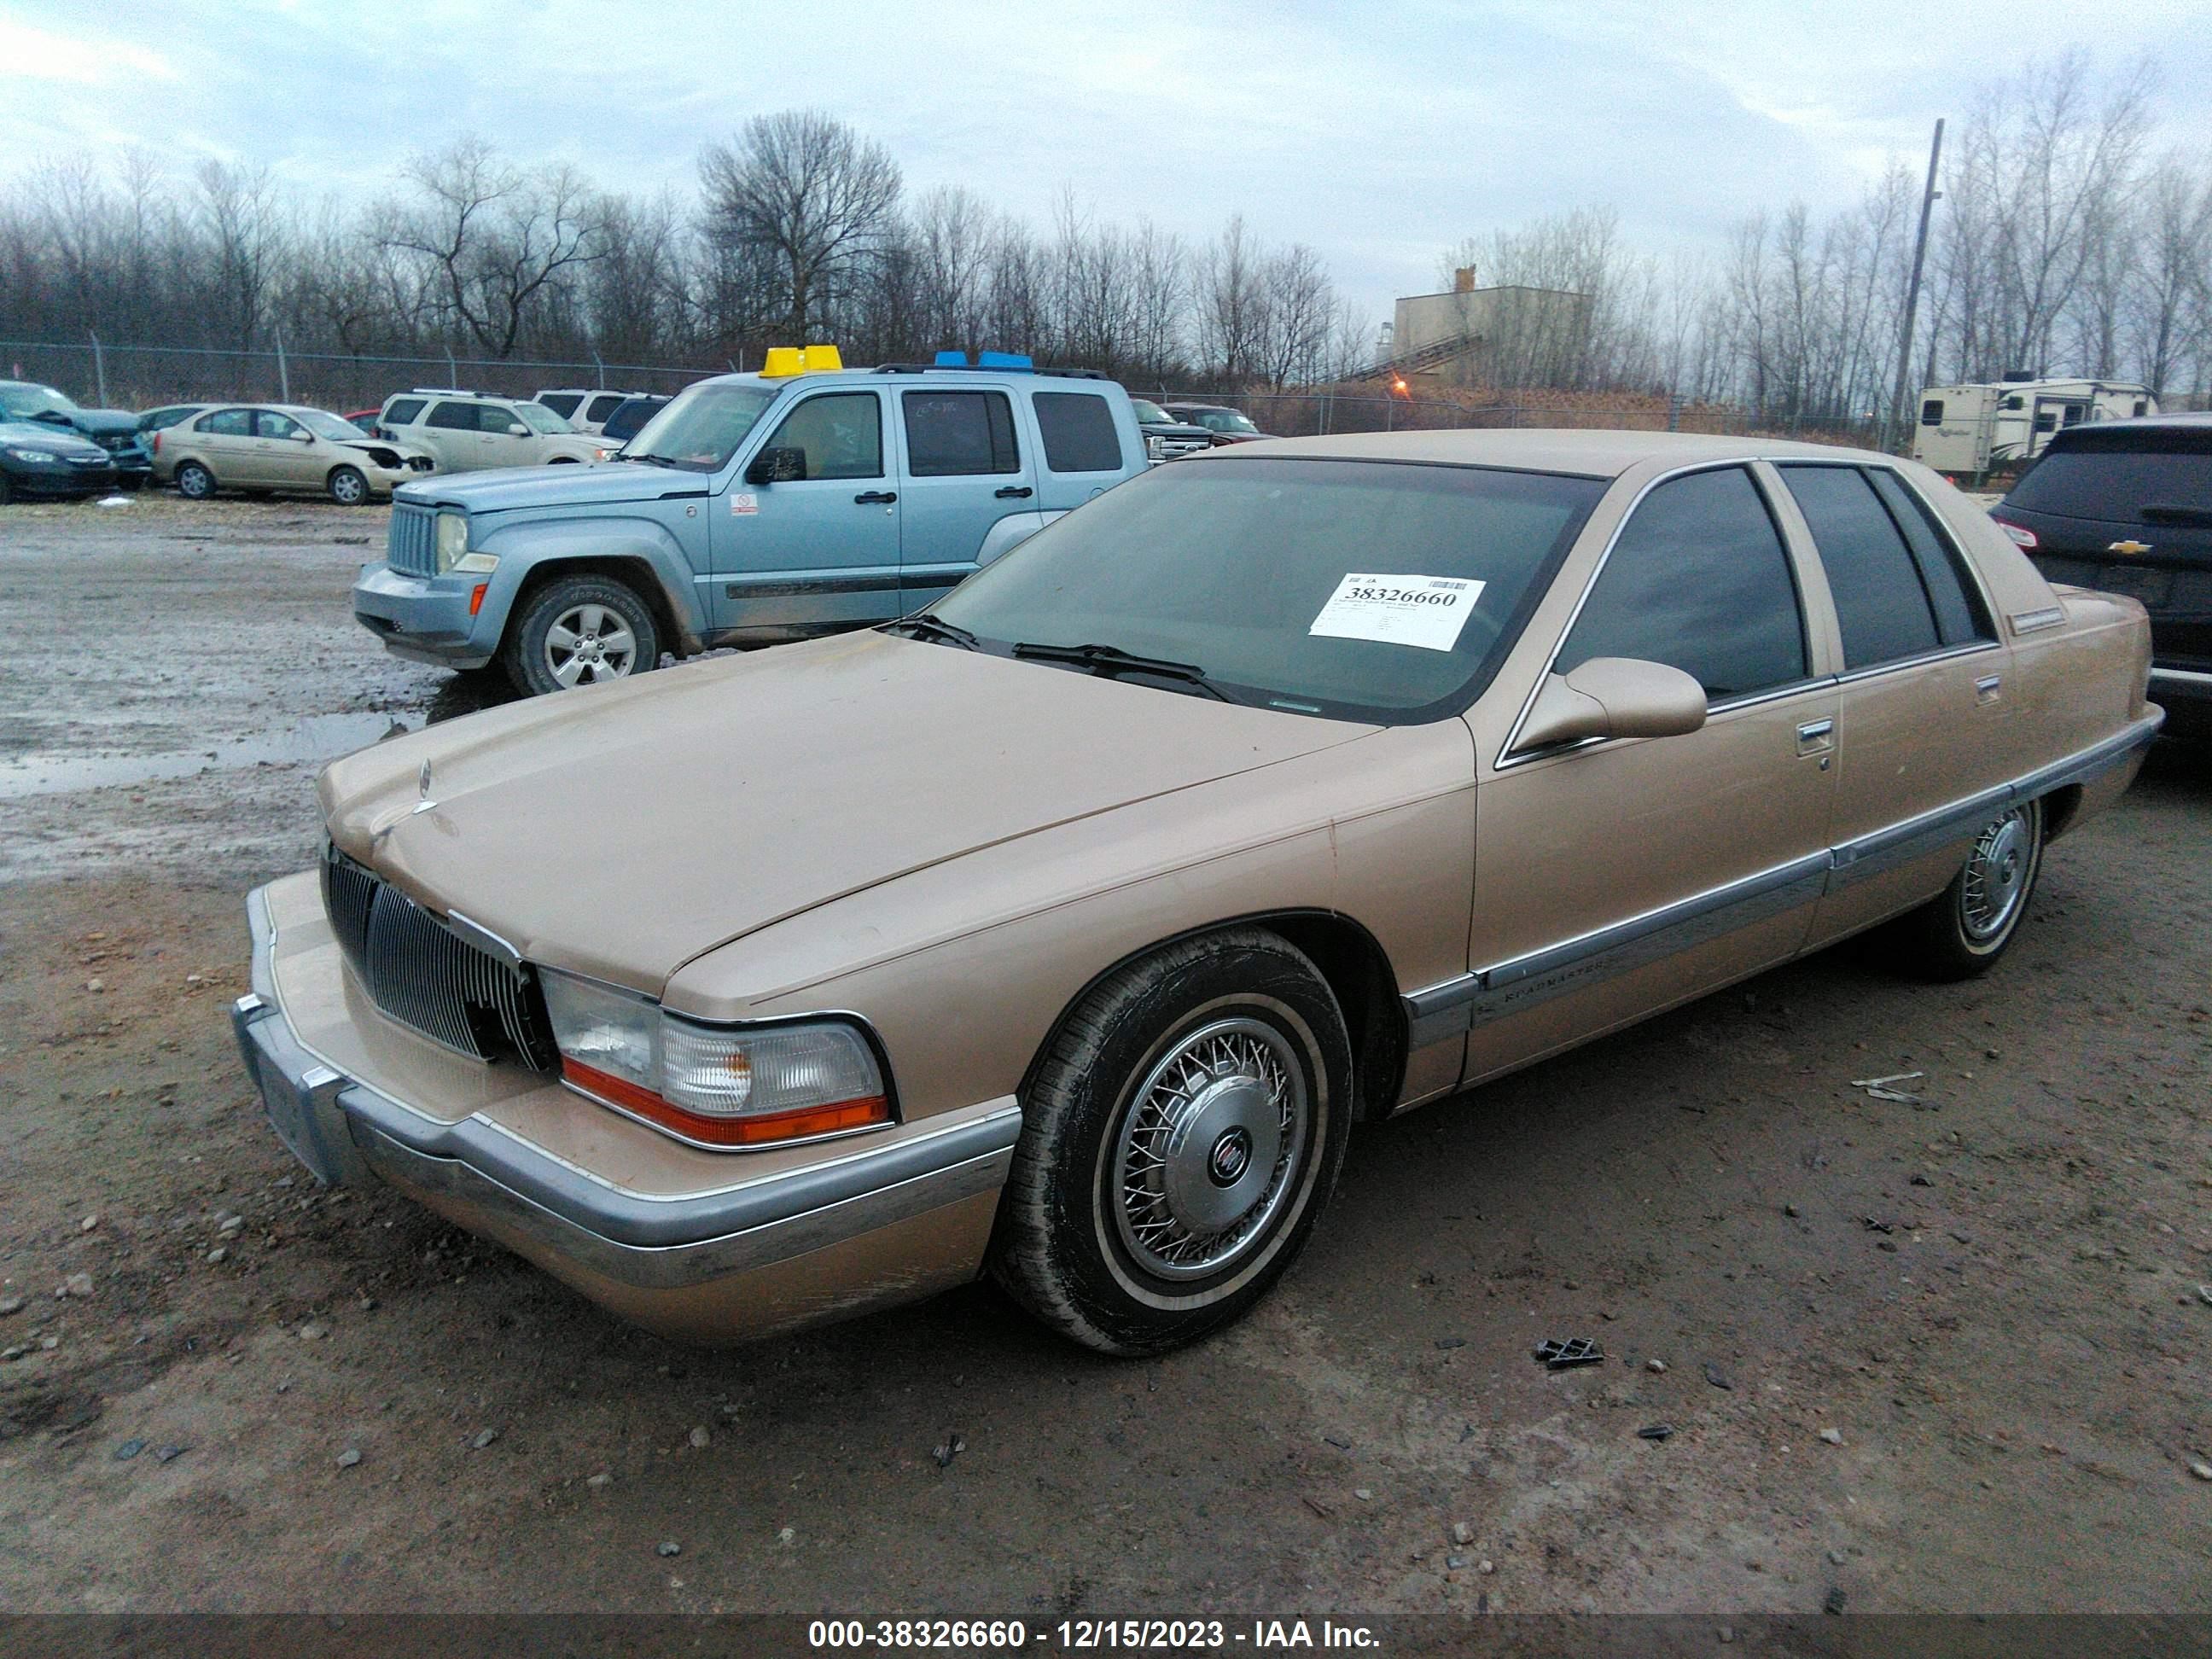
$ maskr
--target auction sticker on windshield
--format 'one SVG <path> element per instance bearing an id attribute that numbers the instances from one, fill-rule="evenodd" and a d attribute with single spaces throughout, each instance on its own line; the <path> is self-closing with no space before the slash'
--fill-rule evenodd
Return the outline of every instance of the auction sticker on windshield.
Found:
<path id="1" fill-rule="evenodd" d="M 1486 584 L 1480 580 L 1417 575 L 1356 574 L 1346 574 L 1310 626 L 1309 635 L 1374 641 L 1450 652 Z"/>

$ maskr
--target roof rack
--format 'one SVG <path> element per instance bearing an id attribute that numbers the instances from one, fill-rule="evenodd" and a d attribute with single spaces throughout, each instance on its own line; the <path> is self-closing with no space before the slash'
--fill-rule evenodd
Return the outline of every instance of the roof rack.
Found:
<path id="1" fill-rule="evenodd" d="M 407 389 L 410 395 L 434 395 L 477 397 L 486 397 L 491 395 L 470 389 L 455 387 L 416 386 Z"/>
<path id="2" fill-rule="evenodd" d="M 1103 370 L 1084 368 L 1037 367 L 1025 361 L 1016 362 L 986 361 L 972 364 L 963 362 L 890 362 L 878 365 L 872 371 L 880 374 L 915 374 L 945 372 L 1018 373 L 1062 378 L 1104 380 L 1113 378 Z M 988 359 L 1006 355 L 988 353 L 980 355 Z"/>

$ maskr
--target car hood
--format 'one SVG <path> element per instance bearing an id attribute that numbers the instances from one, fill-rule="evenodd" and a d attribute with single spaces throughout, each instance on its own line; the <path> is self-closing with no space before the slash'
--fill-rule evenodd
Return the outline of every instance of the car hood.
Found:
<path id="1" fill-rule="evenodd" d="M 98 435 L 121 434 L 137 434 L 138 416 L 134 412 L 114 410 L 80 408 L 69 412 L 72 422 L 81 432 Z"/>
<path id="2" fill-rule="evenodd" d="M 670 495 L 700 495 L 712 488 L 711 477 L 642 464 L 531 466 L 451 474 L 400 488 L 397 499 L 416 504 L 455 506 L 474 514 L 525 508 L 608 504 L 659 499 Z"/>
<path id="3" fill-rule="evenodd" d="M 105 457 L 106 452 L 70 428 L 39 422 L 14 421 L 0 422 L 0 446 L 42 448 L 64 456 L 91 454 Z"/>
<path id="4" fill-rule="evenodd" d="M 1194 439 L 1210 442 L 1213 434 L 1208 428 L 1191 423 L 1170 422 L 1141 423 L 1141 428 L 1146 434 L 1182 439 Z"/>
<path id="5" fill-rule="evenodd" d="M 736 656 L 492 710 L 376 745 L 326 768 L 318 787 L 334 842 L 437 911 L 458 910 L 531 957 L 655 994 L 684 963 L 757 929 L 922 868 L 1046 829 L 1343 744 L 1375 728 L 1260 709 L 873 632 Z"/>

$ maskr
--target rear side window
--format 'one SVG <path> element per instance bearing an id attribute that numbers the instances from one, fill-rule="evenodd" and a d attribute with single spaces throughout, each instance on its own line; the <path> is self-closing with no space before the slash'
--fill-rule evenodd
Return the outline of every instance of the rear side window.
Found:
<path id="1" fill-rule="evenodd" d="M 424 407 L 423 400 L 416 398 L 401 398 L 393 401 L 380 419 L 385 423 L 394 425 L 410 424 L 416 421 Z"/>
<path id="2" fill-rule="evenodd" d="M 229 409 L 217 411 L 203 417 L 195 423 L 195 430 L 214 435 L 251 436 L 252 411 L 242 409 Z"/>
<path id="3" fill-rule="evenodd" d="M 917 477 L 1018 473 L 1020 465 L 1009 398 L 1003 392 L 908 392 L 901 398 L 911 475 Z"/>
<path id="4" fill-rule="evenodd" d="M 874 392 L 824 394 L 802 401 L 781 422 L 765 447 L 798 448 L 806 455 L 805 479 L 849 479 L 882 477 L 881 418 L 878 400 Z"/>
<path id="5" fill-rule="evenodd" d="M 534 400 L 566 419 L 572 417 L 581 398 L 577 393 L 547 393 L 540 396 Z"/>
<path id="6" fill-rule="evenodd" d="M 1779 469 L 1813 535 L 1837 608 L 1847 668 L 1854 670 L 1927 653 L 1937 647 L 1940 639 L 1933 608 L 1918 567 L 1899 530 L 1863 472 L 1850 466 L 1790 465 Z"/>
<path id="7" fill-rule="evenodd" d="M 1924 426 L 1940 426 L 1944 419 L 1945 401 L 1937 398 L 1924 400 L 1921 407 L 1920 423 Z"/>
<path id="8" fill-rule="evenodd" d="M 1951 536 L 1931 509 L 1887 469 L 1870 468 L 1866 474 L 1905 540 L 1929 596 L 1942 642 L 1948 647 L 1996 636 L 1993 624 Z"/>
<path id="9" fill-rule="evenodd" d="M 1617 657 L 1664 663 L 1697 678 L 1714 702 L 1806 679 L 1808 663 L 1801 607 L 1783 542 L 1761 496 L 1744 470 L 1733 467 L 1688 475 L 1656 486 L 1625 525 L 1553 667 L 1563 675 L 1595 657 Z"/>
<path id="10" fill-rule="evenodd" d="M 1058 474 L 1118 471 L 1122 464 L 1121 451 L 1108 399 L 1093 393 L 1037 392 L 1032 397 L 1048 470 Z"/>
<path id="11" fill-rule="evenodd" d="M 2166 507 L 2195 514 L 2212 510 L 2212 427 L 2118 432 L 2086 428 L 2049 449 L 2006 496 L 2007 506 L 2061 516 L 2133 525 L 2157 520 L 2144 517 L 2146 508 Z"/>
<path id="12" fill-rule="evenodd" d="M 477 431 L 482 429 L 478 419 L 478 406 L 465 403 L 441 402 L 432 407 L 423 423 L 426 427 L 463 431 Z"/>
<path id="13" fill-rule="evenodd" d="M 592 399 L 588 404 L 585 418 L 594 423 L 603 423 L 626 399 L 623 394 L 605 394 Z M 571 412 L 567 410 L 557 410 L 566 416 Z"/>

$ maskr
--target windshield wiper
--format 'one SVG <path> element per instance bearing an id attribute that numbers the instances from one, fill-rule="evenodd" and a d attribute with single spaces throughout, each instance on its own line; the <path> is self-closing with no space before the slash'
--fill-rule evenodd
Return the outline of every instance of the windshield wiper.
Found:
<path id="1" fill-rule="evenodd" d="M 954 645 L 970 651 L 981 648 L 977 636 L 968 630 L 946 622 L 932 612 L 927 611 L 913 614 L 883 625 L 884 631 L 908 631 L 918 637 Z"/>
<path id="2" fill-rule="evenodd" d="M 665 456 L 653 453 L 634 453 L 624 452 L 616 458 L 625 461 L 645 463 L 672 468 L 676 467 L 676 463 Z"/>
<path id="3" fill-rule="evenodd" d="M 1195 665 L 1138 655 L 1110 645 L 1091 643 L 1078 645 L 1018 642 L 1011 649 L 1016 658 L 1087 666 L 1097 675 L 1112 677 L 1126 673 L 1144 675 L 1185 684 L 1223 702 L 1238 701 Z"/>

